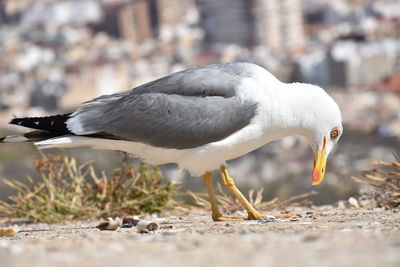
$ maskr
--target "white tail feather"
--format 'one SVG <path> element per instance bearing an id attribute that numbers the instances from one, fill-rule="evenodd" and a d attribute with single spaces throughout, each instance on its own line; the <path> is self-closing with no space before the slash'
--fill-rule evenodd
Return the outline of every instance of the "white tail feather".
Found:
<path id="1" fill-rule="evenodd" d="M 92 146 L 93 144 L 93 138 L 84 137 L 78 136 L 74 136 L 70 135 L 72 136 L 65 136 L 53 138 L 37 142 L 34 144 L 40 149 L 44 149 L 62 147 L 75 147 L 88 146 Z"/>

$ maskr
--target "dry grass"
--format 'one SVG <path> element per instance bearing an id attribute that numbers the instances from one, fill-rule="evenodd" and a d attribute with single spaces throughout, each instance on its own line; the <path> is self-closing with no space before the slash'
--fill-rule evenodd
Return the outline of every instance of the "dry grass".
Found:
<path id="1" fill-rule="evenodd" d="M 250 203 L 257 209 L 261 211 L 277 210 L 281 210 L 289 207 L 304 206 L 312 204 L 312 201 L 306 199 L 309 197 L 318 193 L 314 191 L 303 194 L 295 196 L 283 201 L 279 201 L 277 197 L 269 201 L 263 201 L 263 189 L 258 191 L 250 190 L 248 198 Z M 220 208 L 222 212 L 229 213 L 233 213 L 237 211 L 243 210 L 243 208 L 237 199 L 233 197 L 226 194 L 223 190 L 220 183 L 218 184 L 216 197 Z M 207 194 L 196 194 L 192 192 L 187 193 L 192 197 L 196 204 L 204 208 L 210 209 L 210 205 Z"/>
<path id="2" fill-rule="evenodd" d="M 55 223 L 66 220 L 130 215 L 159 212 L 167 205 L 176 189 L 176 183 L 162 182 L 162 176 L 157 167 L 151 167 L 141 162 L 139 169 L 128 163 L 128 157 L 125 153 L 120 167 L 114 170 L 112 175 L 108 176 L 102 170 L 100 177 L 91 164 L 78 164 L 75 158 L 71 158 L 62 152 L 58 154 L 50 154 L 34 159 L 35 166 L 41 175 L 41 179 L 35 183 L 32 178 L 27 177 L 27 183 L 5 180 L 6 184 L 16 190 L 16 194 L 10 197 L 11 203 L 0 202 L 0 210 L 11 217 L 26 218 L 35 222 Z"/>
<path id="3" fill-rule="evenodd" d="M 391 208 L 395 208 L 400 207 L 400 158 L 397 156 L 395 156 L 395 160 L 391 162 L 387 162 L 379 160 L 375 160 L 375 161 L 371 163 L 377 167 L 370 169 L 366 170 L 361 173 L 360 177 L 353 177 L 354 180 L 359 183 L 366 184 L 375 188 L 375 191 L 370 191 L 364 192 L 364 198 L 368 198 L 373 199 L 376 206 L 380 207 Z"/>

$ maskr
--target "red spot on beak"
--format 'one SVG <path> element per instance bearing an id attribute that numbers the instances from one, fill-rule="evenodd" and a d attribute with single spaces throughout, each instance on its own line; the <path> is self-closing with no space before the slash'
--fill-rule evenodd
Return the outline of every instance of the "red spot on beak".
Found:
<path id="1" fill-rule="evenodd" d="M 318 169 L 314 169 L 312 173 L 312 181 L 313 183 L 317 183 L 320 182 L 321 178 L 321 173 Z"/>

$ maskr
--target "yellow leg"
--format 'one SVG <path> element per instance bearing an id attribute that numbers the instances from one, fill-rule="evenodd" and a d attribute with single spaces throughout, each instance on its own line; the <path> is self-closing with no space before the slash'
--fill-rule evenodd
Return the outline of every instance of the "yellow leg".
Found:
<path id="1" fill-rule="evenodd" d="M 223 217 L 219 210 L 217 202 L 212 186 L 212 177 L 213 177 L 212 173 L 208 172 L 206 172 L 203 176 L 204 182 L 206 186 L 210 201 L 212 210 L 212 219 L 215 221 L 239 221 L 244 219 L 242 218 L 233 218 Z"/>
<path id="2" fill-rule="evenodd" d="M 262 219 L 264 216 L 255 209 L 247 200 L 235 185 L 234 181 L 229 175 L 227 169 L 223 166 L 221 166 L 220 169 L 221 177 L 224 184 L 228 189 L 238 200 L 246 210 L 248 214 L 248 219 L 251 220 Z"/>

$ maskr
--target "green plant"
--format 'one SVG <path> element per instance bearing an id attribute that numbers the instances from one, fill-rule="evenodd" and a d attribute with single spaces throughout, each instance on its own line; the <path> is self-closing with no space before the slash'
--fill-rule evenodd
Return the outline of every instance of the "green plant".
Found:
<path id="1" fill-rule="evenodd" d="M 41 174 L 40 180 L 36 182 L 29 176 L 27 184 L 16 181 L 3 180 L 6 184 L 16 190 L 16 194 L 10 197 L 11 203 L 0 202 L 0 210 L 12 217 L 23 217 L 36 222 L 54 223 L 66 220 L 103 217 L 109 217 L 160 212 L 171 199 L 176 189 L 176 182 L 162 182 L 162 176 L 157 167 L 152 167 L 142 162 L 139 169 L 128 163 L 128 157 L 126 153 L 120 168 L 115 169 L 112 175 L 108 177 L 103 170 L 99 177 L 91 164 L 78 164 L 75 158 L 69 157 L 62 152 L 58 154 L 42 155 L 34 160 L 35 167 Z"/>

